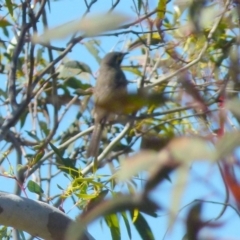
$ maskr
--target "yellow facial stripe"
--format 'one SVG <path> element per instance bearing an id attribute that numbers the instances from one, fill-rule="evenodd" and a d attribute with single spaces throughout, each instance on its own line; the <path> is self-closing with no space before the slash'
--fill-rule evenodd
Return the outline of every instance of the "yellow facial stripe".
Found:
<path id="1" fill-rule="evenodd" d="M 119 55 L 118 57 L 117 55 L 117 61 L 116 59 L 117 63 L 121 63 L 123 59 L 123 55 Z"/>

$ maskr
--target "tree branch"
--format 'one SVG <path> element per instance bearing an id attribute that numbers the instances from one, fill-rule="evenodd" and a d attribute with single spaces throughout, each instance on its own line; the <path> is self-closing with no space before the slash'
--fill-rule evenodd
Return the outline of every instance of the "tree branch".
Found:
<path id="1" fill-rule="evenodd" d="M 42 202 L 34 201 L 30 199 L 19 197 L 13 194 L 5 193 L 0 191 L 0 225 L 11 226 L 19 230 L 25 231 L 34 236 L 37 236 L 47 240 L 66 240 L 64 236 L 68 227 L 70 223 L 73 223 L 73 220 L 69 218 L 66 214 L 54 207 Z M 93 238 L 90 234 L 86 233 L 82 240 L 93 240 Z"/>

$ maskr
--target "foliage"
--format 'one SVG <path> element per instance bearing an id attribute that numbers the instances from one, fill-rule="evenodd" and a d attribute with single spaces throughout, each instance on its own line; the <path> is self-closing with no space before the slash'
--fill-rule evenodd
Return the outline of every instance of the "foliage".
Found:
<path id="1" fill-rule="evenodd" d="M 226 196 L 220 203 L 222 210 L 219 216 L 211 216 L 213 223 L 203 221 L 203 205 L 211 202 L 211 198 L 203 197 L 188 207 L 188 213 L 184 215 L 186 232 L 179 236 L 185 239 L 200 239 L 201 230 L 206 227 L 225 228 L 218 223 L 229 207 L 234 208 L 236 217 L 239 213 L 240 187 L 234 172 L 239 171 L 239 155 L 236 150 L 240 144 L 239 116 L 239 26 L 240 10 L 238 1 L 223 0 L 219 1 L 177 1 L 118 0 L 107 3 L 102 14 L 94 12 L 94 8 L 103 4 L 101 0 L 82 1 L 85 11 L 80 18 L 56 27 L 48 26 L 48 19 L 51 19 L 51 9 L 56 7 L 56 2 L 47 0 L 35 1 L 14 1 L 6 0 L 1 2 L 0 26 L 2 30 L 0 49 L 2 81 L 7 81 L 0 87 L 1 109 L 1 119 L 0 138 L 4 144 L 1 149 L 1 163 L 9 169 L 0 175 L 8 180 L 12 177 L 16 182 L 15 194 L 27 196 L 30 191 L 36 194 L 40 200 L 64 209 L 64 202 L 70 201 L 80 221 L 70 226 L 68 236 L 73 240 L 82 234 L 90 222 L 101 217 L 110 231 L 112 239 L 121 239 L 123 224 L 127 230 L 128 237 L 133 239 L 132 226 L 134 226 L 142 239 L 158 239 L 147 219 L 151 216 L 157 223 L 159 214 L 163 209 L 160 200 L 165 197 L 156 190 L 168 181 L 171 185 L 172 195 L 167 209 L 169 229 L 176 225 L 176 218 L 181 210 L 181 201 L 186 186 L 189 181 L 193 166 L 201 161 L 205 162 L 209 168 L 216 165 L 222 181 L 221 186 Z M 128 96 L 120 97 L 115 102 L 100 106 L 110 111 L 121 108 L 124 113 L 121 123 L 109 124 L 101 141 L 100 154 L 96 159 L 86 159 L 85 155 L 93 123 L 91 112 L 93 106 L 91 98 L 97 69 L 104 54 L 121 41 L 123 51 L 129 51 L 129 57 L 124 60 L 123 69 L 131 83 Z M 1 228 L 1 236 L 9 240 L 7 228 Z M 126 4 L 130 8 L 129 14 L 123 13 Z M 237 204 L 229 199 L 230 191 Z M 16 153 L 16 161 L 12 160 L 12 153 Z M 151 198 L 152 194 L 158 194 L 158 199 Z M 169 230 L 163 228 L 162 236 Z M 69 1 L 63 1 L 67 8 Z M 210 186 L 212 179 L 207 179 Z M 82 54 L 72 54 L 77 51 Z"/>

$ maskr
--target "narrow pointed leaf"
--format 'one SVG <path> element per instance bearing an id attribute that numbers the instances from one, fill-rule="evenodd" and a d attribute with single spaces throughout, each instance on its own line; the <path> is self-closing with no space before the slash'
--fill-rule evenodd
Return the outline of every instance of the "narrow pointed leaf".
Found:
<path id="1" fill-rule="evenodd" d="M 141 237 L 141 239 L 155 240 L 153 239 L 155 239 L 153 235 L 152 231 L 149 225 L 142 214 L 140 212 L 135 222 L 134 223 L 134 227 L 135 225 L 136 229 Z M 132 216 L 132 211 L 131 214 Z"/>

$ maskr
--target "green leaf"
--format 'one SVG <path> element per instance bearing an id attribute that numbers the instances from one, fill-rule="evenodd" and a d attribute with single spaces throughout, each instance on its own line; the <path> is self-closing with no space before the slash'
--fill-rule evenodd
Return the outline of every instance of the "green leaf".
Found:
<path id="1" fill-rule="evenodd" d="M 35 182 L 31 180 L 29 180 L 27 186 L 28 190 L 31 192 L 41 195 L 43 192 L 44 194 L 44 192 L 40 186 Z"/>
<path id="2" fill-rule="evenodd" d="M 63 94 L 62 94 L 58 96 L 59 98 L 66 97 L 67 98 L 68 97 L 73 98 L 71 96 L 71 92 L 68 88 L 68 86 L 66 83 L 65 85 L 66 81 L 67 83 L 69 79 L 71 79 L 70 77 L 68 80 L 64 81 L 64 83 L 63 85 L 59 85 L 58 89 L 63 91 Z M 80 81 L 77 79 L 75 79 L 79 81 L 78 82 Z M 67 102 L 69 102 L 68 100 Z"/>
<path id="3" fill-rule="evenodd" d="M 72 161 L 72 159 L 66 158 L 63 157 L 61 152 L 60 152 L 58 148 L 57 148 L 50 142 L 49 144 L 57 156 L 60 164 L 58 167 L 60 169 L 64 172 L 65 172 L 71 175 L 71 177 L 76 178 L 74 177 L 79 177 L 79 172 L 77 168 L 74 165 Z"/>
<path id="4" fill-rule="evenodd" d="M 44 47 L 43 49 L 43 47 L 37 50 L 36 58 L 34 59 L 36 59 L 36 63 L 40 64 L 38 63 L 42 62 L 40 61 L 43 60 Z"/>
<path id="5" fill-rule="evenodd" d="M 158 5 L 157 9 L 158 11 L 157 15 L 158 19 L 164 19 L 166 11 L 166 8 L 167 0 L 160 0 L 158 1 Z"/>
<path id="6" fill-rule="evenodd" d="M 12 24 L 4 18 L 3 18 L 1 19 L 0 20 L 0 27 L 3 28 L 8 27 L 6 26 L 11 26 Z"/>
<path id="7" fill-rule="evenodd" d="M 26 131 L 27 134 L 35 140 L 39 142 L 40 140 L 37 135 L 29 131 Z"/>
<path id="8" fill-rule="evenodd" d="M 64 86 L 77 90 L 77 89 L 81 89 L 85 90 L 89 88 L 90 87 L 92 86 L 89 84 L 83 84 L 82 81 L 78 81 L 80 80 L 74 77 L 71 77 L 69 78 L 64 82 Z"/>
<path id="9" fill-rule="evenodd" d="M 48 7 L 50 14 L 51 12 L 51 7 L 50 0 L 47 0 Z"/>
<path id="10" fill-rule="evenodd" d="M 99 41 L 93 40 L 91 40 L 84 43 L 84 44 L 88 51 L 91 53 L 98 63 L 102 62 L 101 61 L 101 59 L 98 55 L 99 51 L 95 45 L 99 46 L 100 42 L 99 44 Z"/>
<path id="11" fill-rule="evenodd" d="M 61 186 L 57 184 L 57 186 L 60 190 L 65 191 L 65 189 L 61 187 Z"/>
<path id="12" fill-rule="evenodd" d="M 1 226 L 3 227 L 0 227 L 0 239 L 7 240 L 13 239 L 11 237 L 12 233 L 11 235 L 12 231 L 10 230 L 11 229 L 5 226 Z"/>
<path id="13" fill-rule="evenodd" d="M 3 33 L 6 37 L 9 37 L 9 32 L 7 28 L 5 26 L 3 29 L 2 27 Z M 5 52 L 4 55 L 6 56 Z"/>
<path id="14" fill-rule="evenodd" d="M 142 0 L 138 0 L 138 12 L 140 12 L 142 7 Z"/>
<path id="15" fill-rule="evenodd" d="M 50 132 L 48 128 L 47 123 L 42 121 L 39 121 L 39 124 L 42 131 L 44 132 L 45 136 L 48 136 L 49 132 Z"/>
<path id="16" fill-rule="evenodd" d="M 126 212 L 122 212 L 121 214 L 125 224 L 129 238 L 130 239 L 132 239 L 131 232 L 130 224 L 129 223 Z"/>
<path id="17" fill-rule="evenodd" d="M 125 71 L 126 71 L 130 72 L 138 76 L 142 76 L 142 72 L 137 68 L 135 67 L 131 67 L 125 66 L 121 68 Z"/>
<path id="18" fill-rule="evenodd" d="M 8 94 L 4 91 L 1 89 L 0 90 L 0 96 L 4 96 L 2 97 L 7 98 L 8 96 Z"/>
<path id="19" fill-rule="evenodd" d="M 62 159 L 63 166 L 59 166 L 59 170 L 60 169 L 65 172 L 71 175 L 73 178 L 78 177 L 79 177 L 80 174 L 78 170 L 73 164 L 72 159 L 66 158 L 62 158 L 61 161 Z"/>
<path id="20" fill-rule="evenodd" d="M 13 5 L 11 1 L 12 0 L 5 0 L 6 5 L 11 16 L 12 18 L 13 16 Z"/>
<path id="21" fill-rule="evenodd" d="M 35 155 L 34 157 L 30 162 L 31 167 L 37 163 L 41 160 L 45 153 L 43 149 L 42 149 L 37 153 L 36 157 Z"/>
<path id="22" fill-rule="evenodd" d="M 27 111 L 23 111 L 25 112 L 22 112 L 20 119 L 20 127 L 22 128 L 24 125 L 29 112 Z"/>
<path id="23" fill-rule="evenodd" d="M 82 62 L 78 61 L 67 61 L 59 67 L 59 78 L 63 78 L 66 79 L 66 78 L 79 76 L 79 77 L 84 79 L 89 80 L 92 74 L 92 72 L 89 66 L 86 64 Z"/>
<path id="24" fill-rule="evenodd" d="M 63 159 L 62 155 L 58 148 L 54 146 L 50 141 L 49 144 L 52 149 L 57 156 L 61 159 Z"/>
<path id="25" fill-rule="evenodd" d="M 117 240 L 121 240 L 120 228 L 119 224 L 119 220 L 117 216 L 117 214 L 112 214 L 105 217 L 105 219 L 106 223 L 110 229 L 112 237 L 112 239 Z"/>
<path id="26" fill-rule="evenodd" d="M 64 67 L 72 69 L 77 69 L 83 71 L 81 72 L 85 72 L 92 73 L 92 72 L 89 66 L 85 63 L 78 61 L 68 61 L 64 63 Z"/>
<path id="27" fill-rule="evenodd" d="M 134 223 L 134 225 L 136 228 L 136 229 L 141 237 L 142 239 L 153 240 L 155 239 L 152 232 L 150 227 L 144 217 L 141 213 L 138 213 L 138 215 Z M 130 213 L 133 220 L 134 216 L 134 212 L 132 211 Z"/>

